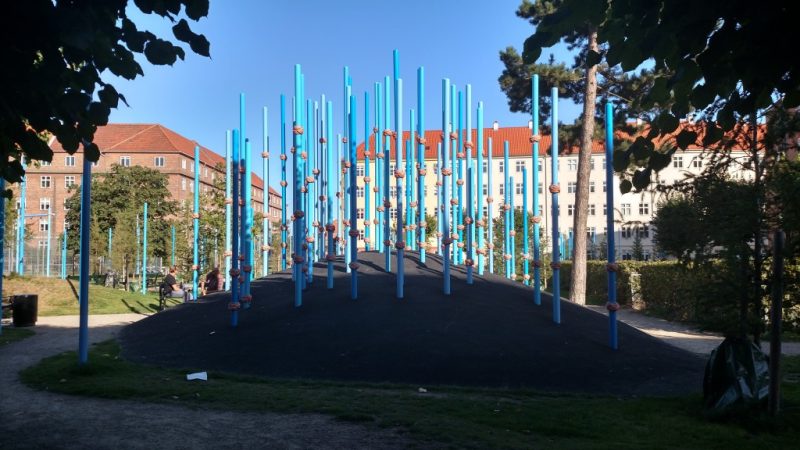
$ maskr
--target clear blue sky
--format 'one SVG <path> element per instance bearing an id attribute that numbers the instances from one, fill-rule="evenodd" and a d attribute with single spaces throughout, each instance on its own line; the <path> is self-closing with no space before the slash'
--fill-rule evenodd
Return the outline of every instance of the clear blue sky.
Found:
<path id="1" fill-rule="evenodd" d="M 340 130 L 342 121 L 342 68 L 349 66 L 359 110 L 359 136 L 363 136 L 363 92 L 368 89 L 372 98 L 373 83 L 392 73 L 392 50 L 399 49 L 404 90 L 405 126 L 409 109 L 416 107 L 416 68 L 424 65 L 426 73 L 426 116 L 428 128 L 439 128 L 441 78 L 447 77 L 460 88 L 469 83 L 473 90 L 473 107 L 483 100 L 487 126 L 497 119 L 503 127 L 527 125 L 528 115 L 510 112 L 497 80 L 503 68 L 498 56 L 500 50 L 510 45 L 520 48 L 533 29 L 527 22 L 514 16 L 520 0 L 407 0 L 400 2 L 353 0 L 330 1 L 318 0 L 212 0 L 208 17 L 192 25 L 194 30 L 205 35 L 211 43 L 211 59 L 197 56 L 187 48 L 187 58 L 171 67 L 153 67 L 140 58 L 145 74 L 134 81 L 112 80 L 118 90 L 126 96 L 130 105 L 112 111 L 110 121 L 118 123 L 159 123 L 224 155 L 224 131 L 238 126 L 238 100 L 240 91 L 247 96 L 247 133 L 257 153 L 261 151 L 262 132 L 261 121 L 262 107 L 269 107 L 269 124 L 273 155 L 279 150 L 279 95 L 285 93 L 290 115 L 294 64 L 300 64 L 305 75 L 307 96 L 316 100 L 323 94 L 334 102 L 334 130 Z M 138 12 L 132 16 L 141 29 L 147 29 L 174 41 L 169 22 L 156 16 L 145 16 Z M 579 113 L 579 108 L 568 101 L 561 101 L 562 121 L 571 123 Z M 572 61 L 561 48 L 556 54 L 557 59 Z M 271 180 L 278 179 L 276 167 Z"/>

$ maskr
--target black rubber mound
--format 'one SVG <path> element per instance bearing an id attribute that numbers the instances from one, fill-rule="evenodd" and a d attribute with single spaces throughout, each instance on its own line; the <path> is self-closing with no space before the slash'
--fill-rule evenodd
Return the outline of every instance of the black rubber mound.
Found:
<path id="1" fill-rule="evenodd" d="M 303 307 L 293 307 L 293 284 L 290 273 L 279 273 L 252 282 L 253 306 L 239 313 L 239 325 L 233 329 L 228 308 L 229 294 L 222 293 L 202 298 L 198 304 L 181 305 L 127 326 L 120 335 L 123 356 L 129 360 L 165 366 L 231 372 L 271 377 L 404 383 L 419 385 L 473 385 L 604 394 L 666 395 L 697 392 L 701 389 L 704 361 L 697 356 L 668 345 L 620 322 L 618 351 L 608 348 L 608 317 L 562 300 L 560 326 L 552 321 L 552 300 L 544 295 L 541 307 L 534 304 L 532 289 L 495 275 L 475 276 L 474 284 L 468 287 L 463 266 L 453 269 L 452 296 L 442 295 L 441 258 L 428 256 L 427 265 L 421 265 L 417 253 L 408 253 L 405 264 L 405 294 L 402 300 L 396 298 L 396 257 L 392 255 L 392 274 L 384 271 L 384 254 L 368 252 L 359 254 L 358 300 L 350 299 L 350 279 L 341 260 L 336 263 L 334 290 L 326 289 L 325 265 L 315 266 L 313 283 L 303 293 Z"/>

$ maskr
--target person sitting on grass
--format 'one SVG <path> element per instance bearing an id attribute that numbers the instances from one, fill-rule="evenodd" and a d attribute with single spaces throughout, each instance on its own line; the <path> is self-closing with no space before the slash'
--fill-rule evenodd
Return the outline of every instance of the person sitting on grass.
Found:
<path id="1" fill-rule="evenodd" d="M 169 289 L 169 297 L 174 298 L 183 298 L 184 302 L 188 302 L 188 293 L 184 290 L 182 285 L 177 282 L 176 275 L 177 270 L 176 266 L 172 266 L 169 269 L 169 273 L 165 277 L 163 282 Z"/>
<path id="2" fill-rule="evenodd" d="M 219 291 L 221 288 L 221 276 L 219 268 L 215 267 L 206 275 L 202 288 L 203 295 L 210 293 Z"/>

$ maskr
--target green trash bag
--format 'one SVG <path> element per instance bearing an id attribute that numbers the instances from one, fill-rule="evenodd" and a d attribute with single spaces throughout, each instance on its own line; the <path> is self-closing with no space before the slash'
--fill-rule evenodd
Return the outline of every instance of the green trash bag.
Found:
<path id="1" fill-rule="evenodd" d="M 726 338 L 712 353 L 706 365 L 703 386 L 704 402 L 707 413 L 725 413 L 735 407 L 747 407 L 763 401 L 768 398 L 769 384 L 769 375 L 768 356 L 762 352 L 760 348 L 747 338 Z"/>

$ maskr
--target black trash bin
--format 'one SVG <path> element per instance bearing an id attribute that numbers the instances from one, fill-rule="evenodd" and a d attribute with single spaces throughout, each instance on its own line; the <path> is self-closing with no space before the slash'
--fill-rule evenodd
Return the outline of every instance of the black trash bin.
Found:
<path id="1" fill-rule="evenodd" d="M 11 297 L 12 311 L 12 322 L 15 327 L 26 327 L 35 325 L 38 317 L 38 294 L 19 294 Z"/>

